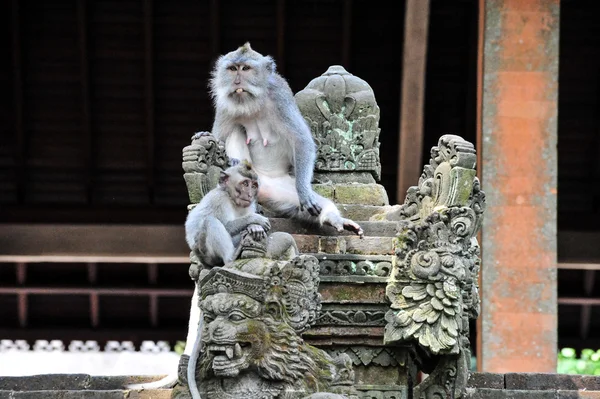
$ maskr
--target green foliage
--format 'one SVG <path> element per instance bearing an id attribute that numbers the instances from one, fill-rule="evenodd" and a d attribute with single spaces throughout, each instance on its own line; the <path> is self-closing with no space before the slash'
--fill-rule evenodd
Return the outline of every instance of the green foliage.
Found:
<path id="1" fill-rule="evenodd" d="M 583 349 L 579 357 L 577 357 L 576 351 L 572 348 L 563 348 L 558 355 L 558 359 L 557 372 L 565 374 L 577 374 L 596 375 L 600 375 L 600 350 L 596 351 L 589 349 Z"/>
<path id="2" fill-rule="evenodd" d="M 182 355 L 185 349 L 185 341 L 177 341 L 175 347 L 174 345 L 174 350 L 177 354 Z"/>

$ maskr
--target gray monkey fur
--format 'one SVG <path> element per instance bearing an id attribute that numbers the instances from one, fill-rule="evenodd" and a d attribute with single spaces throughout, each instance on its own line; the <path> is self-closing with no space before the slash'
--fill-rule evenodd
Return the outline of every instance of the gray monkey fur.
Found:
<path id="1" fill-rule="evenodd" d="M 329 200 L 315 193 L 311 186 L 316 155 L 316 146 L 309 128 L 301 114 L 286 80 L 276 72 L 276 66 L 272 57 L 263 55 L 255 51 L 247 43 L 233 51 L 219 57 L 211 74 L 210 87 L 215 110 L 215 117 L 211 134 L 225 143 L 227 155 L 234 159 L 250 159 L 261 180 L 261 187 L 258 200 L 261 205 L 280 216 L 297 218 L 331 225 L 339 231 L 347 229 L 363 237 L 363 232 L 360 226 L 351 220 L 343 218 L 335 205 Z"/>
<path id="2" fill-rule="evenodd" d="M 234 260 L 236 251 L 240 243 L 242 232 L 248 229 L 254 237 L 258 238 L 270 230 L 270 223 L 268 218 L 256 213 L 256 193 L 258 188 L 252 192 L 252 187 L 242 189 L 248 190 L 243 205 L 239 204 L 241 194 L 237 186 L 244 180 L 249 180 L 258 184 L 256 175 L 249 164 L 244 162 L 231 167 L 222 173 L 219 185 L 204 196 L 198 205 L 189 212 L 185 224 L 186 240 L 191 250 L 195 251 L 198 257 L 202 263 L 209 266 L 224 265 Z"/>

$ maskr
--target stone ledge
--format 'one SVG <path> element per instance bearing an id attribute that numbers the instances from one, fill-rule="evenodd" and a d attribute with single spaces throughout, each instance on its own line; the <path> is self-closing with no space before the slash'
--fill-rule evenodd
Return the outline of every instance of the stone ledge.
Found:
<path id="1" fill-rule="evenodd" d="M 337 184 L 313 184 L 313 189 L 322 196 L 331 200 L 335 203 L 344 204 L 354 204 L 361 205 L 382 206 L 389 205 L 389 199 L 385 188 L 379 184 L 367 184 L 359 183 Z"/>
<path id="2" fill-rule="evenodd" d="M 585 389 L 589 391 L 600 391 L 600 376 L 560 374 L 540 373 L 505 373 L 505 389 L 512 389 L 541 390 L 576 390 Z"/>
<path id="3" fill-rule="evenodd" d="M 303 222 L 286 218 L 269 218 L 272 229 L 271 231 L 277 231 L 286 232 L 292 234 L 314 235 L 325 236 L 356 236 L 355 233 L 347 231 L 339 232 L 330 226 L 325 225 L 321 226 L 314 224 Z M 375 222 L 369 221 L 357 221 L 363 230 L 365 236 L 378 237 L 393 237 L 397 235 L 398 231 L 398 222 L 390 221 Z"/>
<path id="4" fill-rule="evenodd" d="M 0 390 L 0 399 L 171 399 L 171 389 L 167 390 L 145 390 L 141 391 L 119 390 L 42 390 L 20 391 L 14 391 Z"/>
<path id="5" fill-rule="evenodd" d="M 600 391 L 566 390 L 520 390 L 500 389 L 478 388 L 467 388 L 465 398 L 468 399 L 600 399 Z"/>

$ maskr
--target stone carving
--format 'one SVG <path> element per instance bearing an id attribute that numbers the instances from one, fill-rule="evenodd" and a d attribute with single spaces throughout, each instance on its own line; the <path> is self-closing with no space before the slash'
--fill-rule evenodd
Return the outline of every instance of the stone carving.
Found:
<path id="1" fill-rule="evenodd" d="M 367 276 L 388 277 L 392 267 L 389 256 L 371 256 L 347 254 L 338 255 L 336 254 L 327 254 L 319 256 L 320 272 L 321 276 L 344 276 L 348 275 L 357 276 Z"/>
<path id="2" fill-rule="evenodd" d="M 371 88 L 365 81 L 349 73 L 341 66 L 331 66 L 323 75 L 311 81 L 306 88 L 295 95 L 296 101 L 312 132 L 318 147 L 315 174 L 327 173 L 327 178 L 335 182 L 344 182 L 343 172 L 363 172 L 352 174 L 351 181 L 365 183 L 374 183 L 374 179 L 379 180 L 381 175 L 381 166 L 379 156 L 379 119 L 380 111 Z"/>
<path id="3" fill-rule="evenodd" d="M 321 311 L 317 321 L 317 325 L 331 325 L 342 326 L 346 325 L 361 326 L 380 326 L 385 325 L 385 315 L 386 311 L 381 309 L 365 309 L 362 305 L 360 310 L 354 309 L 350 310 L 342 309 L 330 309 Z"/>
<path id="4" fill-rule="evenodd" d="M 195 137 L 190 145 L 183 148 L 182 152 L 183 158 L 182 166 L 184 171 L 184 177 L 187 187 L 190 200 L 193 204 L 199 203 L 205 194 L 217 185 L 219 175 L 220 171 L 226 168 L 229 161 L 225 151 L 224 143 L 216 139 L 211 134 Z"/>
<path id="5" fill-rule="evenodd" d="M 391 367 L 404 366 L 407 364 L 406 351 L 399 351 L 392 347 L 383 347 L 361 346 L 355 346 L 332 349 L 327 351 L 333 356 L 337 356 L 342 353 L 347 354 L 350 358 L 355 366 L 368 366 L 372 364 L 385 367 Z"/>
<path id="6" fill-rule="evenodd" d="M 371 221 L 385 220 L 398 222 L 395 256 L 346 254 L 346 241 L 337 237 L 321 238 L 319 242 L 330 240 L 337 244 L 320 246 L 318 251 L 335 252 L 300 256 L 294 244 L 276 254 L 268 252 L 264 244 L 245 236 L 239 258 L 223 268 L 206 269 L 191 255 L 190 275 L 201 287 L 201 307 L 205 314 L 203 351 L 195 371 L 203 398 L 248 397 L 307 397 L 317 391 L 372 398 L 457 398 L 463 395 L 470 361 L 469 320 L 479 315 L 479 300 L 477 280 L 479 268 L 479 247 L 475 237 L 480 228 L 486 201 L 475 172 L 476 153 L 472 144 L 455 135 L 442 135 L 416 186 L 409 188 L 404 204 L 389 207 L 387 198 L 373 202 L 371 192 L 386 192 L 376 183 L 382 174 L 379 153 L 379 108 L 369 84 L 338 66 L 333 66 L 295 95 L 295 99 L 312 132 L 318 150 L 315 173 L 315 186 L 339 203 L 379 206 L 385 205 L 385 213 L 372 216 Z M 223 144 L 209 134 L 195 138 L 183 151 L 183 168 L 191 202 L 196 204 L 216 183 L 220 170 L 229 164 Z M 327 301 L 322 310 L 317 289 L 320 281 L 326 282 Z M 305 336 L 338 356 L 333 356 L 304 342 L 301 335 L 312 326 Z M 414 388 L 415 364 L 429 377 Z M 365 298 L 380 298 L 384 284 L 389 307 L 382 301 L 363 303 Z M 356 366 L 364 385 L 354 386 L 352 365 Z M 363 284 L 362 290 L 336 290 L 336 284 L 351 286 Z M 175 397 L 190 397 L 185 387 L 178 387 Z M 330 345 L 348 345 L 349 350 L 333 352 Z M 371 366 L 390 371 L 385 380 Z M 370 195 L 348 195 L 358 182 L 358 192 Z"/>
<path id="7" fill-rule="evenodd" d="M 467 380 L 470 359 L 469 332 L 469 319 L 478 317 L 479 311 L 478 276 L 480 262 L 479 251 L 476 235 L 481 225 L 485 204 L 485 197 L 475 173 L 476 154 L 473 145 L 458 136 L 445 135 L 440 138 L 438 146 L 432 148 L 430 162 L 425 167 L 418 186 L 410 188 L 404 204 L 387 215 L 387 219 L 402 221 L 402 227 L 397 239 L 396 261 L 386 289 L 386 294 L 391 303 L 391 309 L 387 312 L 384 338 L 385 344 L 415 342 L 414 355 L 418 365 L 430 376 L 414 389 L 415 398 L 445 398 L 462 397 Z"/>
<path id="8" fill-rule="evenodd" d="M 288 252 L 281 260 L 268 258 L 264 249 L 267 243 L 254 241 L 249 234 L 243 238 L 240 258 L 224 267 L 202 268 L 197 272 L 201 307 L 204 317 L 202 336 L 202 349 L 196 368 L 196 380 L 202 398 L 304 398 L 316 392 L 327 392 L 330 398 L 341 397 L 356 398 L 353 382 L 352 360 L 344 354 L 333 357 L 326 352 L 306 344 L 300 334 L 316 323 L 321 305 L 319 290 L 319 264 L 314 256 Z M 173 398 L 190 398 L 187 387 L 175 387 Z"/>

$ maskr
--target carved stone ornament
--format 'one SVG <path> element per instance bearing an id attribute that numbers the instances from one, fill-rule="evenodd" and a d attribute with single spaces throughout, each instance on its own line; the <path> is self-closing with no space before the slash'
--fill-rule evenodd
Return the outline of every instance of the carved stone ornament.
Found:
<path id="1" fill-rule="evenodd" d="M 276 260 L 267 258 L 259 243 L 252 243 L 249 234 L 242 244 L 241 258 L 223 267 L 205 268 L 199 272 L 200 307 L 203 313 L 202 346 L 196 369 L 196 379 L 201 397 L 210 399 L 233 398 L 307 398 L 319 391 L 323 398 L 357 398 L 353 385 L 354 377 L 350 356 L 343 354 L 333 357 L 326 352 L 305 343 L 300 334 L 315 324 L 322 303 L 319 292 L 319 264 L 317 259 L 310 255 L 299 255 L 290 260 Z M 190 398 L 187 387 L 179 387 L 173 398 Z"/>
<path id="2" fill-rule="evenodd" d="M 183 148 L 182 152 L 183 160 L 182 165 L 184 172 L 184 177 L 187 187 L 190 200 L 192 204 L 199 203 L 205 194 L 217 185 L 219 175 L 220 171 L 226 168 L 229 161 L 225 151 L 224 143 L 218 140 L 213 136 L 209 134 L 202 135 L 195 134 L 190 145 Z"/>
<path id="3" fill-rule="evenodd" d="M 457 135 L 443 135 L 436 146 L 432 148 L 430 162 L 425 167 L 418 186 L 410 188 L 404 204 L 394 212 L 387 215 L 387 219 L 403 221 L 403 226 L 397 238 L 396 261 L 387 285 L 386 293 L 392 308 L 387 312 L 384 338 L 385 344 L 414 342 L 417 362 L 429 376 L 424 382 L 415 388 L 415 397 L 426 398 L 441 397 L 446 398 L 459 397 L 464 393 L 470 360 L 469 331 L 469 319 L 478 317 L 479 311 L 478 276 L 480 261 L 479 247 L 476 236 L 481 224 L 485 206 L 485 196 L 479 185 L 475 170 L 476 156 L 474 146 Z"/>
<path id="4" fill-rule="evenodd" d="M 374 93 L 368 83 L 346 71 L 342 66 L 331 66 L 323 75 L 312 80 L 304 89 L 295 95 L 296 101 L 312 132 L 317 144 L 318 150 L 315 168 L 315 174 L 324 173 L 333 180 L 336 172 L 366 172 L 372 176 L 370 181 L 366 180 L 361 182 L 373 182 L 373 178 L 379 181 L 381 174 L 381 167 L 379 155 L 379 123 L 380 111 L 375 99 Z"/>

